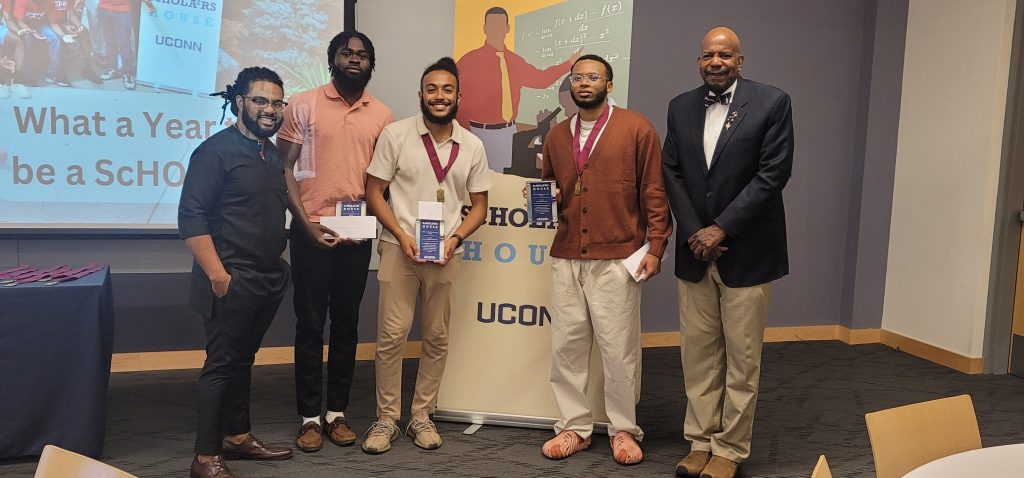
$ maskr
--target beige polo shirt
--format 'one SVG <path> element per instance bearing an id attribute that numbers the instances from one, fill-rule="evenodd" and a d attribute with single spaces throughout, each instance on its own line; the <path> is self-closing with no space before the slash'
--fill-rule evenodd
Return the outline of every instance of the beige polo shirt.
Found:
<path id="1" fill-rule="evenodd" d="M 431 138 L 421 115 L 417 115 L 392 123 L 385 127 L 378 139 L 367 174 L 389 182 L 390 197 L 389 202 L 402 230 L 409 235 L 415 238 L 415 223 L 417 219 L 419 201 L 436 201 L 438 188 L 444 189 L 443 214 L 445 237 L 450 236 L 462 222 L 461 207 L 472 203 L 468 194 L 488 191 L 493 185 L 483 145 L 480 139 L 454 121 L 452 137 L 439 144 L 434 145 L 442 167 L 447 167 L 453 142 L 460 144 L 459 154 L 443 182 L 439 185 L 421 136 L 426 134 Z M 397 239 L 386 229 L 381 235 L 380 240 L 398 244 Z"/>

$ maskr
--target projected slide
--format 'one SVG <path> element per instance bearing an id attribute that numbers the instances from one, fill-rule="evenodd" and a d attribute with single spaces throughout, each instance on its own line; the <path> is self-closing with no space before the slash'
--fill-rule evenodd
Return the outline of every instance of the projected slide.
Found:
<path id="1" fill-rule="evenodd" d="M 330 38 L 343 29 L 343 3 L 333 0 L 152 0 L 152 8 L 139 0 L 2 0 L 2 24 L 12 31 L 0 45 L 0 184 L 0 228 L 90 228 L 175 229 L 177 202 L 190 153 L 206 138 L 233 123 L 230 111 L 221 124 L 222 99 L 207 96 L 232 82 L 240 69 L 249 66 L 266 66 L 278 72 L 285 82 L 286 96 L 328 82 L 325 51 Z"/>

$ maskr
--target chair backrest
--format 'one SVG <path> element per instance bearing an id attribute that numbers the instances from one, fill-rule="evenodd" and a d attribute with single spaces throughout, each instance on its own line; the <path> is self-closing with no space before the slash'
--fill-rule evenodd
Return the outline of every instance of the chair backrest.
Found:
<path id="1" fill-rule="evenodd" d="M 832 474 L 827 461 L 825 455 L 820 455 L 816 465 L 812 472 L 811 478 L 832 478 Z"/>
<path id="2" fill-rule="evenodd" d="M 969 394 L 946 398 L 898 407 L 866 414 L 865 418 L 875 464 L 877 478 L 898 478 L 924 464 L 946 456 L 983 447 L 981 440 L 973 403 Z"/>
<path id="3" fill-rule="evenodd" d="M 41 455 L 34 477 L 39 478 L 136 478 L 135 476 L 93 459 L 52 445 L 46 445 Z"/>

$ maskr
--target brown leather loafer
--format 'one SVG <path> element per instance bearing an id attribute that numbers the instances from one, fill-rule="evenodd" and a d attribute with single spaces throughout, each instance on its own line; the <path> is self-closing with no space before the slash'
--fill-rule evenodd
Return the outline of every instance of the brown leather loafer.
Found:
<path id="1" fill-rule="evenodd" d="M 711 453 L 706 451 L 692 450 L 677 464 L 675 471 L 676 475 L 687 478 L 699 478 L 705 467 L 711 458 Z"/>
<path id="2" fill-rule="evenodd" d="M 216 456 L 207 463 L 201 463 L 196 456 L 193 461 L 190 468 L 190 478 L 236 478 L 224 462 L 222 456 Z"/>
<path id="3" fill-rule="evenodd" d="M 254 435 L 250 433 L 244 441 L 239 444 L 235 444 L 226 439 L 223 440 L 222 453 L 225 458 L 230 459 L 265 460 L 281 460 L 289 458 L 293 455 L 292 449 L 287 447 L 270 447 L 266 446 L 258 439 Z"/>
<path id="4" fill-rule="evenodd" d="M 296 444 L 297 448 L 304 452 L 315 452 L 320 450 L 322 446 L 322 426 L 317 422 L 304 422 L 300 428 L 296 440 Z"/>
<path id="5" fill-rule="evenodd" d="M 329 440 L 334 444 L 338 446 L 347 446 L 351 445 L 356 441 L 357 437 L 355 433 L 349 426 L 346 419 L 343 417 L 336 417 L 332 422 L 326 425 L 326 428 Z"/>
<path id="6" fill-rule="evenodd" d="M 701 473 L 700 478 L 733 478 L 736 474 L 738 463 L 719 456 L 713 456 Z"/>

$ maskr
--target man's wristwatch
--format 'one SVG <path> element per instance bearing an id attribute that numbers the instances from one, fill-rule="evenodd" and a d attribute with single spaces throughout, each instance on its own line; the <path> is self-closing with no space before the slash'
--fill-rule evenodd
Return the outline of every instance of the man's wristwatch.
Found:
<path id="1" fill-rule="evenodd" d="M 463 243 L 465 239 L 464 237 L 457 233 L 452 233 L 452 237 L 456 238 L 457 240 L 456 248 L 460 247 Z"/>

